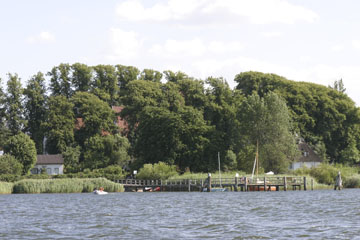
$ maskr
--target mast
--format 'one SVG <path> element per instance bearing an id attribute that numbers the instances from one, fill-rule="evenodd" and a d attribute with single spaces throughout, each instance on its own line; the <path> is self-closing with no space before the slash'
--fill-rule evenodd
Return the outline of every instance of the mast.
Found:
<path id="1" fill-rule="evenodd" d="M 221 177 L 220 162 L 220 152 L 218 152 L 218 161 L 219 173 L 220 187 L 221 189 L 222 187 Z"/>
<path id="2" fill-rule="evenodd" d="M 257 170 L 256 174 L 258 178 L 259 161 L 258 156 L 258 139 L 257 141 L 256 156 L 256 172 Z"/>

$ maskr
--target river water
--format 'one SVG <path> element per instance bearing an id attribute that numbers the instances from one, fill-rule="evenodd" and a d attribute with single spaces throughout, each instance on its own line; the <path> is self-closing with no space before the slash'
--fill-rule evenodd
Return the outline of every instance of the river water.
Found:
<path id="1" fill-rule="evenodd" d="M 152 193 L 112 193 L 107 195 L 81 194 L 32 194 L 0 195 L 0 239 L 360 239 L 360 190 L 344 190 L 340 191 L 326 190 L 313 191 L 259 192 L 240 192 L 188 193 L 184 192 Z"/>

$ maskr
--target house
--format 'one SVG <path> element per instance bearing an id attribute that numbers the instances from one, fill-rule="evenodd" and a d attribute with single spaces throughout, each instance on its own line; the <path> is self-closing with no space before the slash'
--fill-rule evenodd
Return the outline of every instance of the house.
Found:
<path id="1" fill-rule="evenodd" d="M 47 174 L 52 175 L 53 175 L 63 174 L 64 166 L 64 160 L 61 154 L 56 154 L 58 155 L 37 155 L 37 161 L 33 169 L 31 169 L 31 173 L 34 174 L 40 174 L 42 170 L 42 169 L 46 169 Z"/>
<path id="2" fill-rule="evenodd" d="M 304 166 L 305 166 L 308 168 L 315 167 L 321 164 L 323 161 L 309 146 L 303 139 L 300 139 L 298 145 L 298 149 L 299 149 L 301 153 L 301 157 L 296 161 L 291 164 L 290 169 L 295 170 Z"/>

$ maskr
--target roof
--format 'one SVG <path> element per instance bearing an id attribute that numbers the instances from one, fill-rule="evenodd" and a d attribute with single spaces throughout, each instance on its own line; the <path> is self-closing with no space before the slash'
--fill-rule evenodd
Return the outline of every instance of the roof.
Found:
<path id="1" fill-rule="evenodd" d="M 35 164 L 64 164 L 64 160 L 61 154 L 57 154 L 55 155 L 37 155 L 37 163 Z"/>
<path id="2" fill-rule="evenodd" d="M 124 108 L 124 106 L 112 106 L 112 110 L 116 113 L 120 113 Z"/>
<path id="3" fill-rule="evenodd" d="M 322 162 L 322 159 L 309 147 L 307 143 L 303 142 L 300 142 L 298 145 L 298 149 L 300 150 L 302 154 L 298 161 L 299 162 Z"/>

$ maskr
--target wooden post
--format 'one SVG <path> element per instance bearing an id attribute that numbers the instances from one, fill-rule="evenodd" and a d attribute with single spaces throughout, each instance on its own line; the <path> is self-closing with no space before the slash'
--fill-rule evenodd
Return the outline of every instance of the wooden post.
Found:
<path id="1" fill-rule="evenodd" d="M 307 187 L 306 184 L 307 186 L 306 178 L 305 176 L 304 179 L 304 191 L 308 190 L 307 189 Z M 301 190 L 301 187 L 300 188 Z"/>
<path id="2" fill-rule="evenodd" d="M 236 174 L 235 179 L 234 191 L 237 192 L 238 192 L 238 174 Z"/>
<path id="3" fill-rule="evenodd" d="M 266 177 L 264 177 L 264 191 L 266 191 Z"/>
<path id="4" fill-rule="evenodd" d="M 247 177 L 244 177 L 245 193 L 248 189 L 247 184 Z"/>
<path id="5" fill-rule="evenodd" d="M 211 173 L 208 173 L 208 181 L 207 192 L 211 192 Z"/>
<path id="6" fill-rule="evenodd" d="M 314 182 L 312 178 L 311 180 L 311 190 L 313 190 L 314 184 Z"/>
<path id="7" fill-rule="evenodd" d="M 191 192 L 191 179 L 188 179 L 188 192 Z"/>
<path id="8" fill-rule="evenodd" d="M 286 177 L 284 177 L 284 191 L 287 191 L 287 184 Z"/>

